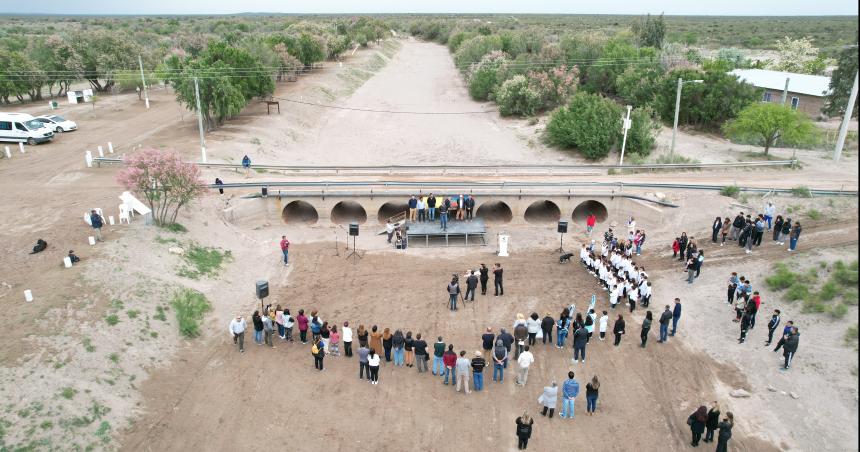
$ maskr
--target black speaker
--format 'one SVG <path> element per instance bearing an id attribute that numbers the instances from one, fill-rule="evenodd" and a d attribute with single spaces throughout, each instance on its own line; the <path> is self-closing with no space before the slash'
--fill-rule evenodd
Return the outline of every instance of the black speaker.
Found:
<path id="1" fill-rule="evenodd" d="M 349 226 L 349 235 L 352 236 L 358 236 L 359 234 L 359 225 L 356 223 L 350 223 Z"/>
<path id="2" fill-rule="evenodd" d="M 567 233 L 568 222 L 564 221 L 560 221 L 558 222 L 557 231 L 559 233 Z"/>
<path id="3" fill-rule="evenodd" d="M 262 193 L 262 197 L 264 197 L 264 198 L 268 196 L 268 187 L 262 187 L 261 191 Z"/>
<path id="4" fill-rule="evenodd" d="M 269 286 L 268 281 L 261 280 L 256 282 L 256 294 L 258 299 L 266 298 L 269 294 Z"/>

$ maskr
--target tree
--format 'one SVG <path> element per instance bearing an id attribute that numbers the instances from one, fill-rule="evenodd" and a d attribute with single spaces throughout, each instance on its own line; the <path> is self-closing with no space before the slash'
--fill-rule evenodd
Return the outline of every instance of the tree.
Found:
<path id="1" fill-rule="evenodd" d="M 656 134 L 660 127 L 659 123 L 654 118 L 655 114 L 652 109 L 648 107 L 634 109 L 631 113 L 631 127 L 628 131 L 626 146 L 626 152 L 645 156 L 649 155 L 655 144 L 656 138 Z M 623 129 L 618 133 L 623 134 Z"/>
<path id="2" fill-rule="evenodd" d="M 495 95 L 496 101 L 499 106 L 499 110 L 502 116 L 515 115 L 532 116 L 541 104 L 541 99 L 540 95 L 534 88 L 530 86 L 528 79 L 522 75 L 516 75 L 507 80 L 500 86 Z"/>
<path id="3" fill-rule="evenodd" d="M 539 95 L 541 109 L 552 108 L 567 102 L 577 89 L 579 80 L 579 71 L 577 66 L 569 67 L 565 65 L 561 65 L 545 71 L 530 71 L 527 75 L 530 85 Z"/>
<path id="4" fill-rule="evenodd" d="M 617 95 L 627 103 L 636 107 L 649 106 L 655 102 L 656 93 L 665 71 L 659 63 L 645 65 L 632 65 L 627 67 L 622 73 L 618 75 L 615 82 Z"/>
<path id="5" fill-rule="evenodd" d="M 298 58 L 306 67 L 311 65 L 315 62 L 321 61 L 326 57 L 325 44 L 320 38 L 304 33 L 298 38 L 299 53 Z"/>
<path id="6" fill-rule="evenodd" d="M 777 142 L 788 145 L 802 144 L 810 140 L 814 132 L 814 126 L 806 115 L 781 104 L 769 103 L 754 103 L 741 111 L 737 118 L 726 123 L 723 128 L 727 136 L 737 139 L 754 139 L 764 147 L 764 155 L 768 154 L 769 148 Z"/>
<path id="7" fill-rule="evenodd" d="M 80 59 L 83 77 L 88 80 L 94 90 L 99 91 L 109 90 L 115 84 L 114 71 L 119 70 L 136 68 L 140 51 L 138 46 L 131 40 L 131 36 L 100 30 L 95 32 L 83 31 L 73 36 L 71 46 Z"/>
<path id="8" fill-rule="evenodd" d="M 847 107 L 849 95 L 853 85 L 855 76 L 858 71 L 858 54 L 856 45 L 843 49 L 838 56 L 838 67 L 833 71 L 830 82 L 830 90 L 826 98 L 826 103 L 824 111 L 828 116 L 839 116 L 844 114 Z M 858 117 L 858 103 L 855 103 L 854 109 L 851 116 Z"/>
<path id="9" fill-rule="evenodd" d="M 164 151 L 156 149 L 146 149 L 130 157 L 124 158 L 126 166 L 117 174 L 117 181 L 128 189 L 145 198 L 153 212 L 153 218 L 156 224 L 163 226 L 175 223 L 179 211 L 182 207 L 187 205 L 204 192 L 205 188 L 200 178 L 200 171 L 196 164 L 182 162 L 178 155 L 171 151 Z"/>
<path id="10" fill-rule="evenodd" d="M 478 35 L 467 40 L 462 43 L 454 55 L 454 60 L 455 64 L 460 70 L 465 72 L 474 64 L 478 64 L 484 55 L 497 50 L 502 50 L 502 42 L 500 37 L 494 35 L 488 36 Z"/>
<path id="11" fill-rule="evenodd" d="M 662 12 L 659 17 L 652 17 L 649 13 L 645 18 L 633 23 L 631 28 L 637 38 L 638 42 L 641 47 L 646 47 L 661 48 L 663 44 L 666 32 L 666 28 Z"/>
<path id="12" fill-rule="evenodd" d="M 556 110 L 552 115 L 546 129 L 547 139 L 550 144 L 566 148 L 575 147 L 588 159 L 597 159 L 605 157 L 615 143 L 619 135 L 621 112 L 620 107 L 610 100 L 594 94 L 579 92 L 572 97 L 569 105 Z"/>
<path id="13" fill-rule="evenodd" d="M 622 38 L 616 38 L 609 41 L 604 48 L 601 56 L 586 71 L 583 87 L 590 92 L 611 95 L 616 94 L 616 79 L 635 59 L 646 56 Z M 656 57 L 651 48 L 646 54 Z"/>
<path id="14" fill-rule="evenodd" d="M 778 63 L 773 65 L 773 69 L 787 72 L 811 74 L 819 74 L 823 72 L 826 67 L 826 63 L 823 58 L 819 57 L 819 50 L 812 43 L 810 39 L 806 37 L 794 40 L 787 36 L 783 39 L 777 41 L 777 47 L 779 54 Z"/>
<path id="15" fill-rule="evenodd" d="M 739 81 L 738 77 L 721 71 L 702 71 L 694 69 L 677 69 L 668 73 L 658 85 L 657 99 L 655 103 L 657 112 L 664 121 L 671 121 L 674 117 L 678 78 L 688 81 L 695 80 L 703 80 L 703 83 L 688 83 L 683 85 L 679 115 L 679 123 L 707 129 L 717 128 L 727 120 L 735 117 L 746 106 L 760 99 L 760 90 L 746 83 Z"/>
<path id="16" fill-rule="evenodd" d="M 476 100 L 483 101 L 488 100 L 490 96 L 504 80 L 504 76 L 505 68 L 508 63 L 507 55 L 500 51 L 493 51 L 483 57 L 479 63 L 470 69 L 468 77 L 468 83 L 469 93 L 472 98 Z"/>

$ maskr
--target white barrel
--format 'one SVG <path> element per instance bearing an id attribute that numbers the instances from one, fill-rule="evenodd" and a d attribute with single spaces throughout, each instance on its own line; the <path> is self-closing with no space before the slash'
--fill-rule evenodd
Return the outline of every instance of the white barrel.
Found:
<path id="1" fill-rule="evenodd" d="M 24 291 L 25 302 L 32 302 L 33 300 L 33 298 L 32 291 L 28 289 Z"/>

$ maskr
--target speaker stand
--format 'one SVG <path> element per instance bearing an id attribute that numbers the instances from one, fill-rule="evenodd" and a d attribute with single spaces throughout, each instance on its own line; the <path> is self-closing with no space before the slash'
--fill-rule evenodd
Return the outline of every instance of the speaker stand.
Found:
<path id="1" fill-rule="evenodd" d="M 353 249 L 347 254 L 346 258 L 348 261 L 351 257 L 354 265 L 356 263 L 357 259 L 361 259 L 363 257 L 360 252 L 359 253 L 356 249 L 356 236 L 352 236 L 353 240 Z"/>
<path id="2" fill-rule="evenodd" d="M 560 246 L 557 250 L 557 252 L 564 254 L 565 252 L 565 250 L 563 248 L 563 233 L 560 233 Z"/>

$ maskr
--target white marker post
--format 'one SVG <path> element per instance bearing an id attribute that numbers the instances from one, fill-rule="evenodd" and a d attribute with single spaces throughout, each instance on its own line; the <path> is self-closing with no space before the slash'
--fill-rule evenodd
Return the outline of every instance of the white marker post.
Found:
<path id="1" fill-rule="evenodd" d="M 5 150 L 6 158 L 11 159 L 11 153 L 10 148 L 9 146 L 5 146 Z"/>
<path id="2" fill-rule="evenodd" d="M 108 149 L 110 154 L 113 154 L 114 152 L 113 145 L 112 147 L 112 142 L 108 142 Z"/>
<path id="3" fill-rule="evenodd" d="M 88 168 L 92 168 L 93 162 L 92 152 L 90 151 L 86 151 L 85 154 L 85 158 L 86 164 Z M 7 153 L 8 151 L 8 146 L 7 148 Z"/>
<path id="4" fill-rule="evenodd" d="M 113 226 L 114 224 L 115 226 L 115 221 L 114 216 L 110 216 L 108 217 L 109 225 Z"/>
<path id="5" fill-rule="evenodd" d="M 503 257 L 508 257 L 508 246 L 509 236 L 504 234 L 499 234 L 499 249 L 498 256 Z"/>
<path id="6" fill-rule="evenodd" d="M 25 302 L 32 302 L 33 300 L 33 298 L 32 291 L 28 289 L 24 291 Z"/>
<path id="7" fill-rule="evenodd" d="M 26 153 L 25 152 L 24 142 L 19 142 L 19 149 L 22 154 Z"/>
<path id="8" fill-rule="evenodd" d="M 102 146 L 100 144 L 97 148 L 99 155 L 99 156 L 103 158 L 104 156 L 104 151 Z"/>

